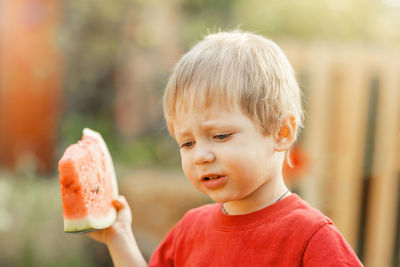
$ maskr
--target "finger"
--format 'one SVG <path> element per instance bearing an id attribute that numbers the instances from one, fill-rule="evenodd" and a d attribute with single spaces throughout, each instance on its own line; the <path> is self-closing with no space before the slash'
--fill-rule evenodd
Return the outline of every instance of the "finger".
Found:
<path id="1" fill-rule="evenodd" d="M 129 207 L 128 203 L 126 199 L 123 195 L 121 195 L 117 196 L 114 200 L 113 198 L 112 203 L 114 206 L 118 211 L 124 208 L 125 207 Z"/>
<path id="2" fill-rule="evenodd" d="M 122 220 L 126 222 L 130 223 L 132 219 L 132 216 L 130 208 L 128 203 L 125 197 L 121 195 L 119 195 L 113 202 L 114 206 L 117 208 L 118 212 L 118 220 Z"/>
<path id="3" fill-rule="evenodd" d="M 112 201 L 113 206 L 118 210 L 116 211 L 118 211 L 124 208 L 124 207 L 123 203 L 118 200 L 119 199 L 115 199 L 113 200 Z"/>

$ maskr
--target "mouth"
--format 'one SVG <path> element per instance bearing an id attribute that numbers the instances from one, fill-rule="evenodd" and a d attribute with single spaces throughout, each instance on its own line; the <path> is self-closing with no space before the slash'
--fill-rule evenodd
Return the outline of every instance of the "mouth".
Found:
<path id="1" fill-rule="evenodd" d="M 227 181 L 227 177 L 224 175 L 210 174 L 206 174 L 208 175 L 203 175 L 201 178 L 201 182 L 206 188 L 210 190 L 214 190 L 222 188 L 226 185 Z"/>
<path id="2" fill-rule="evenodd" d="M 219 175 L 204 175 L 206 176 L 202 176 L 201 180 L 204 181 L 208 181 L 217 179 L 223 176 Z"/>

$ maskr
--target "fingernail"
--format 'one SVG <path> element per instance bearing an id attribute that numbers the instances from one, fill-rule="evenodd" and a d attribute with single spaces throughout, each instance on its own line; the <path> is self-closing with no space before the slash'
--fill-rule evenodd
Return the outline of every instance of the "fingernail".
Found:
<path id="1" fill-rule="evenodd" d="M 123 208 L 123 204 L 119 201 L 117 200 L 113 200 L 112 203 L 115 207 L 119 210 Z"/>

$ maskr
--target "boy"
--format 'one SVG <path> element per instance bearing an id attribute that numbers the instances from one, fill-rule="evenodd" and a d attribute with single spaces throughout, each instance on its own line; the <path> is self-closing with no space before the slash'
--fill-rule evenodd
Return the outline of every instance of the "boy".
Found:
<path id="1" fill-rule="evenodd" d="M 168 234 L 153 254 L 148 266 L 362 266 L 361 262 L 330 220 L 297 196 L 291 193 L 284 183 L 282 175 L 282 166 L 287 152 L 295 141 L 303 120 L 300 92 L 291 66 L 286 57 L 276 44 L 261 36 L 245 32 L 236 31 L 211 34 L 191 49 L 177 64 L 167 86 L 164 96 L 164 113 L 170 134 L 179 144 L 183 171 L 193 185 L 216 202 L 189 211 Z M 137 246 L 131 230 L 131 212 L 125 199 L 121 197 L 113 202 L 119 211 L 118 219 L 112 227 L 88 235 L 108 245 L 115 266 L 147 266 Z"/>

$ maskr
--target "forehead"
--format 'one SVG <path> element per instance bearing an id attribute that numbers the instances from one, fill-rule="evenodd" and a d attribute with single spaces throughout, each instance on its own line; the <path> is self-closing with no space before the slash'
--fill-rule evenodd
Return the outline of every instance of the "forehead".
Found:
<path id="1" fill-rule="evenodd" d="M 192 84 L 190 87 L 182 88 L 179 90 L 175 91 L 174 101 L 171 103 L 174 107 L 175 112 L 181 112 L 202 111 L 208 109 L 212 106 L 229 111 L 233 111 L 238 109 L 240 105 L 240 97 L 234 89 L 226 89 L 227 86 L 220 85 L 219 87 L 215 85 L 214 86 L 202 84 Z"/>
<path id="2" fill-rule="evenodd" d="M 242 111 L 236 106 L 225 103 L 218 101 L 207 103 L 195 103 L 191 105 L 184 105 L 186 106 L 181 105 L 177 106 L 175 112 L 174 121 L 178 121 L 184 118 L 193 117 L 200 117 L 205 120 L 211 119 L 215 119 L 219 118 L 221 119 L 229 115 L 233 115 L 231 116 L 242 114 Z"/>
<path id="3" fill-rule="evenodd" d="M 173 118 L 169 122 L 169 127 L 174 138 L 184 135 L 194 129 L 209 130 L 207 129 L 222 128 L 249 127 L 253 122 L 239 109 L 229 106 L 222 106 L 217 103 L 213 103 L 204 108 L 196 107 L 186 110 L 178 110 Z"/>

